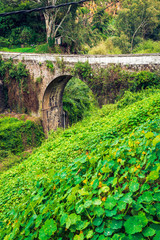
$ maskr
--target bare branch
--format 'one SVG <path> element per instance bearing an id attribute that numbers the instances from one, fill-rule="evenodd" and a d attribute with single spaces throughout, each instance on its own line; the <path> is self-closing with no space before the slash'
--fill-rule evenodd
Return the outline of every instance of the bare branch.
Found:
<path id="1" fill-rule="evenodd" d="M 54 35 L 56 36 L 57 33 L 62 24 L 70 11 L 71 7 L 71 4 L 68 8 L 68 9 L 65 15 L 62 19 L 57 28 L 55 31 Z"/>

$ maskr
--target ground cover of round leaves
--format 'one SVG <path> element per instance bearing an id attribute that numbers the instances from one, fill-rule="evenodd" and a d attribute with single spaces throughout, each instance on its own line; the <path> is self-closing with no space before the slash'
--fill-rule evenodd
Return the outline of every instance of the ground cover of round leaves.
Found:
<path id="1" fill-rule="evenodd" d="M 160 240 L 160 195 L 159 182 L 160 160 L 160 96 L 155 94 L 151 97 L 137 103 L 106 117 L 98 117 L 86 125 L 85 122 L 65 131 L 58 138 L 48 140 L 40 149 L 21 165 L 10 170 L 3 175 L 0 184 L 0 195 L 1 217 L 2 221 L 0 230 L 2 239 L 38 239 L 42 240 L 48 239 L 61 240 L 66 239 L 81 240 L 85 239 L 102 240 L 104 239 L 109 240 L 147 239 Z"/>

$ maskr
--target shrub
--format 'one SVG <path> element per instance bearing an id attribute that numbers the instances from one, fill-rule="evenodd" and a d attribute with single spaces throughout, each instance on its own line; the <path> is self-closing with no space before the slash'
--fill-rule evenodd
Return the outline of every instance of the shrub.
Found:
<path id="1" fill-rule="evenodd" d="M 146 40 L 144 40 L 144 41 L 137 45 L 136 46 L 134 50 L 134 53 L 159 53 L 160 51 L 160 41 Z"/>
<path id="2" fill-rule="evenodd" d="M 88 51 L 88 54 L 94 54 L 92 55 L 97 54 L 103 55 L 108 54 L 120 54 L 122 53 L 119 47 L 114 46 L 112 39 L 113 38 L 109 38 L 105 41 L 100 42 L 97 46 L 96 46 L 92 48 Z"/>
<path id="3" fill-rule="evenodd" d="M 25 122 L 21 120 L 15 119 L 17 118 L 3 117 L 5 118 L 0 118 L 0 140 L 1 138 L 0 145 L 0 150 L 6 151 L 10 151 L 15 154 L 15 153 L 19 153 L 27 149 L 27 148 L 31 148 L 37 146 L 39 146 L 44 138 L 44 134 L 41 126 L 35 123 L 28 120 Z"/>

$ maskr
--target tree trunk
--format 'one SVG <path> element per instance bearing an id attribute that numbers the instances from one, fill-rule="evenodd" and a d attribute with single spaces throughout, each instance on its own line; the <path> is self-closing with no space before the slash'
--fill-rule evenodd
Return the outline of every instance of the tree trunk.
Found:
<path id="1" fill-rule="evenodd" d="M 55 25 L 54 16 L 52 12 L 48 10 L 47 10 L 42 14 L 44 14 L 46 29 L 46 40 L 48 43 L 48 40 L 51 36 L 51 38 L 55 37 L 54 32 L 55 34 Z"/>

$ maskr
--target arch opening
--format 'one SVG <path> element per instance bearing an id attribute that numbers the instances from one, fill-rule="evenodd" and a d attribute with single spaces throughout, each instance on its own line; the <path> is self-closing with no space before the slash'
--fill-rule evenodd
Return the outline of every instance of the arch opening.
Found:
<path id="1" fill-rule="evenodd" d="M 88 111 L 94 106 L 98 106 L 98 103 L 94 96 L 93 92 L 85 82 L 78 78 L 76 78 L 70 75 L 63 75 L 54 79 L 47 87 L 44 94 L 43 99 L 42 107 L 43 115 L 43 122 L 44 130 L 46 134 L 51 130 L 56 130 L 58 127 L 65 128 L 81 120 Z"/>
<path id="2" fill-rule="evenodd" d="M 67 83 L 72 77 L 71 75 L 63 75 L 54 79 L 47 87 L 44 93 L 42 104 L 43 118 L 43 125 L 45 133 L 49 132 L 51 130 L 55 130 L 59 127 L 64 127 L 63 114 L 63 105 L 62 98 L 64 90 L 65 87 Z"/>
<path id="3" fill-rule="evenodd" d="M 72 77 L 68 82 L 66 86 L 65 87 L 63 95 L 63 108 L 65 116 L 64 121 L 66 127 L 70 126 L 75 123 L 81 121 L 84 117 L 88 116 L 93 108 L 98 107 L 98 103 L 92 91 L 86 82 L 85 82 L 81 79 L 76 77 Z"/>

